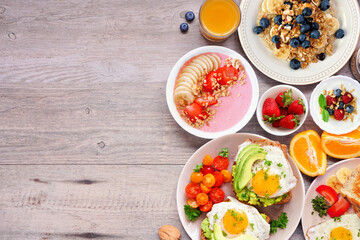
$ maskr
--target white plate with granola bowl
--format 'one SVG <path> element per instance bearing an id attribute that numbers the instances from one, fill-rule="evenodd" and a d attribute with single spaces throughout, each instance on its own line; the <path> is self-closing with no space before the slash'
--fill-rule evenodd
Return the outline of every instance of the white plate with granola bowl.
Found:
<path id="1" fill-rule="evenodd" d="M 241 44 L 248 58 L 259 70 L 269 77 L 280 82 L 293 85 L 303 85 L 315 83 L 327 78 L 338 71 L 347 63 L 356 47 L 359 38 L 360 28 L 360 12 L 357 0 L 330 0 L 330 8 L 322 11 L 319 6 L 323 0 L 312 0 L 305 3 L 301 1 L 291 1 L 295 4 L 284 4 L 284 0 L 243 0 L 240 5 L 242 15 L 238 33 Z M 261 33 L 257 34 L 253 30 L 259 25 Z M 341 39 L 341 32 L 335 33 L 340 29 L 344 30 L 344 35 Z M 260 19 L 265 17 L 271 21 L 264 20 L 260 24 Z M 303 11 L 306 6 L 308 11 Z M 300 37 L 301 33 L 305 34 Z"/>
<path id="2" fill-rule="evenodd" d="M 179 59 L 171 71 L 167 81 L 166 92 L 167 103 L 170 111 L 176 122 L 186 131 L 194 135 L 202 138 L 211 139 L 228 134 L 237 132 L 245 126 L 254 114 L 257 105 L 259 94 L 259 90 L 258 81 L 254 71 L 249 63 L 238 53 L 228 48 L 216 46 L 206 46 L 192 50 Z"/>
<path id="3" fill-rule="evenodd" d="M 341 186 L 338 181 L 336 176 L 338 171 L 343 171 L 341 175 L 344 175 L 344 167 L 348 171 L 353 169 L 360 164 L 360 158 L 356 158 L 350 159 L 340 161 L 332 165 L 327 169 L 326 173 L 322 176 L 318 176 L 312 183 L 308 189 L 306 194 L 304 210 L 302 214 L 302 225 L 303 233 L 306 239 L 310 239 L 308 235 L 308 232 L 310 228 L 316 225 L 326 221 L 331 220 L 330 223 L 334 222 L 329 215 L 320 217 L 318 212 L 314 211 L 312 204 L 312 199 L 320 195 L 316 190 L 320 185 L 324 185 L 329 184 L 332 188 L 334 183 L 337 187 L 338 185 L 337 192 Z M 352 214 L 355 212 L 351 206 L 350 207 L 345 214 Z M 359 239 L 356 235 L 359 233 L 357 228 L 355 236 L 353 235 L 353 239 Z M 331 239 L 329 238 L 322 238 L 325 239 Z M 346 173 L 349 174 L 349 172 Z"/>
<path id="4" fill-rule="evenodd" d="M 220 137 L 212 140 L 200 147 L 189 159 L 186 163 L 179 177 L 177 188 L 177 206 L 179 217 L 184 228 L 189 237 L 194 240 L 201 240 L 201 224 L 207 214 L 203 213 L 194 221 L 190 221 L 184 211 L 184 205 L 188 204 L 188 198 L 185 192 L 186 186 L 191 182 L 190 177 L 195 167 L 201 164 L 205 155 L 208 155 L 215 158 L 223 148 L 228 148 L 228 155 L 229 165 L 227 168 L 230 172 L 233 165 L 233 163 L 238 151 L 238 146 L 242 144 L 245 140 L 250 139 L 255 141 L 267 139 L 258 135 L 247 133 L 236 133 Z M 287 239 L 291 237 L 298 225 L 300 220 L 305 198 L 305 188 L 302 175 L 288 153 L 289 164 L 294 175 L 297 179 L 297 183 L 294 189 L 292 189 L 292 199 L 288 203 L 258 208 L 259 212 L 264 213 L 272 219 L 278 219 L 278 216 L 284 211 L 288 217 L 288 222 L 285 229 L 278 228 L 276 233 L 270 235 L 268 239 L 272 240 Z M 231 186 L 231 182 L 224 183 L 219 187 L 225 192 L 225 200 L 228 196 L 232 197 L 236 197 Z"/>
<path id="5" fill-rule="evenodd" d="M 359 102 L 360 96 L 360 86 L 359 82 L 347 76 L 337 75 L 324 80 L 316 86 L 311 95 L 310 102 L 310 114 L 315 123 L 323 130 L 329 133 L 336 134 L 345 134 L 355 130 L 360 126 L 360 106 Z M 328 117 L 322 116 L 324 110 L 320 108 L 319 98 L 321 94 L 326 98 L 333 97 L 333 104 L 329 103 L 329 100 L 326 100 L 326 108 L 328 112 Z M 342 114 L 337 112 L 339 107 L 343 109 L 343 118 L 341 118 Z M 336 97 L 336 91 L 339 91 L 339 97 Z M 323 121 L 328 118 L 328 121 Z M 339 105 L 343 102 L 342 106 Z"/>

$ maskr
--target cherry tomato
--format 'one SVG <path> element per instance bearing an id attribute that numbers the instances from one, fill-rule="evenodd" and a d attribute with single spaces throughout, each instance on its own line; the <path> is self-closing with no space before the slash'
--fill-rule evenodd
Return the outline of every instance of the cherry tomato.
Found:
<path id="1" fill-rule="evenodd" d="M 201 192 L 205 193 L 206 194 L 207 194 L 213 189 L 211 188 L 206 187 L 203 183 L 200 183 Z"/>
<path id="2" fill-rule="evenodd" d="M 215 175 L 208 173 L 210 174 L 206 174 L 203 178 L 202 181 L 205 186 L 210 188 L 213 187 L 216 181 L 215 177 L 213 176 Z"/>
<path id="3" fill-rule="evenodd" d="M 216 169 L 220 171 L 226 169 L 229 165 L 229 161 L 227 157 L 224 157 L 218 156 L 216 157 L 215 157 L 213 162 L 215 169 Z"/>
<path id="4" fill-rule="evenodd" d="M 201 172 L 197 173 L 198 172 L 193 172 L 191 175 L 191 181 L 194 183 L 200 183 L 202 180 L 203 174 Z"/>
<path id="5" fill-rule="evenodd" d="M 222 174 L 220 172 L 216 171 L 213 173 L 213 174 L 215 178 L 215 182 L 214 187 L 219 187 L 223 184 L 224 180 L 224 178 Z"/>
<path id="6" fill-rule="evenodd" d="M 196 200 L 197 204 L 202 205 L 204 205 L 208 202 L 209 198 L 207 194 L 203 193 L 200 193 L 196 196 Z"/>
<path id="7" fill-rule="evenodd" d="M 232 66 L 226 67 L 228 66 L 225 66 L 220 68 L 216 71 L 221 75 L 221 77 L 218 81 L 219 84 L 223 85 L 227 85 L 230 81 L 236 81 L 239 75 L 239 70 L 235 68 Z"/>
<path id="8" fill-rule="evenodd" d="M 209 196 L 210 200 L 214 203 L 219 203 L 223 201 L 225 197 L 225 194 L 223 190 L 219 188 L 214 188 L 210 191 Z"/>
<path id="9" fill-rule="evenodd" d="M 213 167 L 211 166 L 204 166 L 200 169 L 204 176 L 205 175 L 209 173 L 213 173 L 215 171 Z"/>
<path id="10" fill-rule="evenodd" d="M 190 207 L 195 208 L 199 207 L 199 206 L 196 201 L 195 199 L 189 198 L 187 201 L 187 203 Z"/>
<path id="11" fill-rule="evenodd" d="M 219 172 L 223 175 L 224 179 L 224 183 L 225 181 L 226 183 L 231 181 L 232 177 L 231 173 L 229 172 L 231 171 L 225 170 L 221 170 L 221 172 Z"/>
<path id="12" fill-rule="evenodd" d="M 211 166 L 213 164 L 213 160 L 211 156 L 207 155 L 203 158 L 203 166 Z"/>
<path id="13" fill-rule="evenodd" d="M 186 195 L 190 198 L 191 198 L 195 199 L 197 194 L 201 192 L 201 190 L 199 184 L 195 183 L 190 183 L 186 186 L 185 191 Z"/>
<path id="14" fill-rule="evenodd" d="M 208 212 L 211 211 L 213 204 L 211 200 L 209 200 L 205 205 L 201 205 L 200 207 L 200 211 L 204 212 Z"/>

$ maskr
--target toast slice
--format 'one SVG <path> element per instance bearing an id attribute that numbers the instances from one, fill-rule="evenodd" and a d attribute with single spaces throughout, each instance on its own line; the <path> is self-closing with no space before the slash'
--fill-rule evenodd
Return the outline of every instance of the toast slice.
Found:
<path id="1" fill-rule="evenodd" d="M 352 172 L 343 185 L 343 186 L 340 190 L 340 192 L 342 196 L 347 198 L 347 199 L 351 204 L 353 208 L 359 217 L 360 217 L 360 164 L 354 168 Z"/>

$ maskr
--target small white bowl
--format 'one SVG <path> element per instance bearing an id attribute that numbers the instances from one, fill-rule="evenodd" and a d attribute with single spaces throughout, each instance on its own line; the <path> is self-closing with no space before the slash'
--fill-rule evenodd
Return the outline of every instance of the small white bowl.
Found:
<path id="1" fill-rule="evenodd" d="M 312 118 L 317 125 L 323 130 L 329 133 L 335 134 L 339 135 L 348 133 L 356 129 L 360 126 L 360 86 L 359 82 L 347 76 L 337 75 L 324 80 L 316 86 L 311 95 L 310 102 L 310 113 Z M 322 116 L 320 112 L 320 108 L 318 100 L 321 93 L 323 93 L 323 90 L 330 90 L 340 88 L 341 84 L 345 87 L 347 91 L 351 91 L 353 89 L 352 95 L 356 98 L 356 109 L 357 113 L 354 117 L 353 122 L 349 119 L 345 121 L 339 121 L 334 119 L 330 117 L 327 123 L 322 120 Z"/>
<path id="2" fill-rule="evenodd" d="M 288 85 L 277 85 L 267 90 L 262 96 L 259 101 L 259 103 L 257 109 L 257 119 L 261 127 L 267 132 L 273 135 L 280 136 L 285 136 L 293 133 L 299 129 L 303 124 L 304 123 L 309 111 L 308 107 L 308 103 L 306 98 L 304 94 L 298 89 L 292 86 Z M 263 121 L 262 110 L 264 101 L 268 98 L 273 98 L 275 99 L 277 95 L 281 92 L 289 90 L 290 89 L 292 89 L 292 95 L 294 100 L 296 100 L 300 97 L 303 101 L 305 106 L 305 113 L 301 115 L 297 116 L 299 121 L 299 126 L 293 129 L 288 129 L 280 127 L 281 128 L 274 128 L 271 123 L 266 123 Z"/>

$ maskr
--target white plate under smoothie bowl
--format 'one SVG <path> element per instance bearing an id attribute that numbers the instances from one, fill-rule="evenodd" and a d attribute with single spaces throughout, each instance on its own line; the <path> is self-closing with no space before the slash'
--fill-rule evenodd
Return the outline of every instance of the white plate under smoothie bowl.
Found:
<path id="1" fill-rule="evenodd" d="M 203 158 L 207 154 L 213 157 L 217 156 L 219 151 L 227 146 L 229 154 L 229 167 L 227 168 L 230 172 L 239 146 L 241 144 L 247 139 L 258 140 L 266 139 L 263 137 L 258 135 L 247 133 L 237 133 L 235 134 L 231 134 L 214 139 L 205 144 L 194 153 L 186 163 L 180 175 L 177 186 L 177 197 L 176 195 L 178 213 L 182 224 L 189 237 L 194 240 L 201 240 L 201 223 L 207 215 L 203 212 L 200 217 L 194 222 L 189 221 L 184 211 L 184 206 L 187 202 L 188 198 L 185 193 L 185 188 L 190 182 L 190 177 L 196 165 L 201 164 Z M 259 209 L 259 211 L 268 215 L 272 219 L 277 219 L 281 212 L 286 212 L 289 219 L 286 229 L 279 229 L 275 234 L 271 234 L 269 240 L 289 239 L 291 237 L 298 225 L 300 220 L 304 204 L 305 196 L 305 189 L 302 176 L 296 165 L 288 154 L 292 171 L 297 180 L 297 185 L 292 191 L 292 197 L 291 201 L 285 204 L 275 205 Z M 235 197 L 235 195 L 232 190 L 231 183 L 224 183 L 221 187 L 225 194 L 225 200 L 228 196 Z"/>
<path id="2" fill-rule="evenodd" d="M 254 33 L 253 30 L 256 25 L 256 21 L 259 9 L 260 9 L 264 0 L 242 0 L 240 5 L 241 11 L 241 22 L 238 31 L 240 41 L 245 53 L 252 63 L 263 73 L 273 79 L 283 83 L 294 85 L 304 85 L 318 82 L 334 74 L 342 68 L 347 63 L 356 47 L 359 38 L 360 26 L 360 13 L 358 0 L 331 0 L 334 1 L 340 26 L 345 32 L 345 36 L 341 39 L 337 39 L 334 43 L 334 53 L 330 56 L 326 56 L 325 60 L 312 63 L 305 69 L 292 70 L 289 65 L 289 61 L 276 58 L 271 50 L 266 47 L 260 36 Z"/>
<path id="3" fill-rule="evenodd" d="M 254 71 L 250 64 L 238 53 L 228 48 L 216 46 L 205 46 L 192 50 L 179 59 L 171 71 L 167 81 L 166 92 L 167 104 L 172 115 L 176 122 L 186 131 L 194 135 L 202 138 L 211 139 L 228 134 L 237 132 L 247 124 L 253 115 L 257 106 L 259 95 L 259 90 L 258 81 Z M 205 54 L 215 54 L 221 58 L 221 66 L 223 66 L 227 58 L 239 59 L 244 68 L 246 76 L 244 80 L 244 84 L 234 84 L 229 91 L 231 96 L 219 97 L 219 104 L 211 106 L 209 107 L 215 111 L 214 117 L 200 128 L 196 128 L 188 124 L 185 118 L 181 114 L 180 108 L 177 105 L 174 100 L 175 84 L 183 68 L 185 67 L 196 57 Z M 201 81 L 199 78 L 197 81 Z"/>

